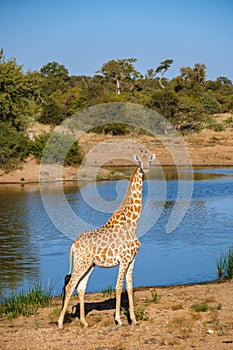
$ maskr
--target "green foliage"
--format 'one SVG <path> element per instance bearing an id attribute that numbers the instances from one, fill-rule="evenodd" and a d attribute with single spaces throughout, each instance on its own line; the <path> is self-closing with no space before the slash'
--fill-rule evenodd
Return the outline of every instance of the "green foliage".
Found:
<path id="1" fill-rule="evenodd" d="M 217 123 L 215 119 L 211 117 L 206 117 L 208 118 L 203 118 L 203 121 L 205 128 L 208 128 L 213 130 L 217 132 L 219 131 L 223 131 L 224 127 L 223 124 Z"/>
<path id="2" fill-rule="evenodd" d="M 192 305 L 192 309 L 193 309 L 197 312 L 206 312 L 208 309 L 208 304 L 206 303 L 197 303 Z"/>
<path id="3" fill-rule="evenodd" d="M 160 90 L 155 90 L 151 97 L 151 108 L 155 109 L 155 110 L 166 118 L 170 119 L 174 117 L 176 112 L 177 112 L 178 102 L 178 97 L 176 93 L 174 91 L 170 90 L 164 90 L 158 89 Z"/>
<path id="4" fill-rule="evenodd" d="M 102 292 L 103 296 L 108 297 L 112 296 L 115 292 L 114 287 L 113 289 L 112 285 L 109 285 L 108 287 L 102 290 Z"/>
<path id="5" fill-rule="evenodd" d="M 161 298 L 161 295 L 158 294 L 156 290 L 152 290 L 151 292 L 152 300 L 154 303 L 158 303 Z"/>
<path id="6" fill-rule="evenodd" d="M 221 310 L 222 306 L 222 304 L 218 304 L 215 306 L 210 306 L 205 302 L 201 302 L 203 303 L 196 303 L 191 306 L 194 311 L 199 312 L 205 312 L 210 311 Z"/>
<path id="7" fill-rule="evenodd" d="M 132 131 L 132 127 L 129 125 L 121 123 L 113 123 L 111 124 L 105 124 L 94 128 L 90 131 L 93 132 L 106 134 L 119 135 L 126 135 L 128 134 Z"/>
<path id="8" fill-rule="evenodd" d="M 40 70 L 41 74 L 48 77 L 58 77 L 62 79 L 68 79 L 68 75 L 69 73 L 67 69 L 64 65 L 61 65 L 54 61 L 52 61 L 43 66 Z"/>
<path id="9" fill-rule="evenodd" d="M 0 123 L 0 167 L 5 170 L 9 169 L 13 169 L 18 166 L 20 162 L 24 160 L 29 154 L 30 150 L 28 139 L 26 135 L 22 131 L 18 131 L 14 128 L 11 127 L 5 123 Z"/>
<path id="10" fill-rule="evenodd" d="M 151 297 L 152 297 L 151 299 L 147 298 L 146 299 L 145 303 L 147 304 L 145 305 L 150 305 L 151 303 L 152 302 L 156 304 L 158 303 L 161 298 L 161 295 L 158 294 L 156 290 L 151 290 Z"/>
<path id="11" fill-rule="evenodd" d="M 173 59 L 166 59 L 166 60 L 160 63 L 160 64 L 155 71 L 155 75 L 156 74 L 160 73 L 159 83 L 162 89 L 164 89 L 165 88 L 163 84 L 162 83 L 162 79 L 167 71 L 170 67 L 173 62 Z"/>
<path id="12" fill-rule="evenodd" d="M 104 64 L 101 68 L 97 73 L 101 73 L 102 75 L 108 79 L 112 79 L 116 85 L 116 91 L 118 95 L 120 95 L 122 82 L 128 79 L 135 79 L 139 77 L 140 77 L 140 73 L 135 69 L 133 63 L 134 63 L 138 60 L 135 58 L 127 58 L 129 59 L 125 59 L 111 60 Z"/>
<path id="13" fill-rule="evenodd" d="M 195 63 L 194 68 L 188 67 L 181 67 L 180 70 L 180 76 L 177 77 L 177 81 L 179 82 L 180 86 L 180 88 L 184 88 L 188 89 L 193 88 L 198 85 L 199 86 L 201 86 L 205 84 L 206 80 L 206 66 L 203 64 Z"/>
<path id="14" fill-rule="evenodd" d="M 208 127 L 219 132 L 225 126 L 231 127 L 231 123 L 220 124 L 216 123 L 212 115 L 218 113 L 233 112 L 233 85 L 231 79 L 221 75 L 216 81 L 206 81 L 206 64 L 197 63 L 192 67 L 181 67 L 179 75 L 171 80 L 164 79 L 164 75 L 173 63 L 173 59 L 168 59 L 160 63 L 156 69 L 149 69 L 145 77 L 135 69 L 136 58 L 113 59 L 103 64 L 99 71 L 93 76 L 69 76 L 69 72 L 65 66 L 54 61 L 47 63 L 38 71 L 24 73 L 21 67 L 14 58 L 6 60 L 4 56 L 4 51 L 0 49 L 0 107 L 1 145 L 0 158 L 2 168 L 13 168 L 16 163 L 25 159 L 31 146 L 33 154 L 40 159 L 43 146 L 48 140 L 44 135 L 33 145 L 29 144 L 26 134 L 29 122 L 38 121 L 43 124 L 58 125 L 73 114 L 96 104 L 114 102 L 133 102 L 153 109 L 170 120 L 178 130 L 197 131 L 204 127 Z M 110 133 L 114 135 L 126 135 L 132 131 L 132 127 L 122 124 L 115 124 L 100 126 L 94 130 L 99 133 Z M 74 144 L 70 151 L 71 158 L 66 158 L 66 164 L 80 163 L 80 149 L 78 144 Z M 61 150 L 58 139 L 53 141 L 58 148 L 58 154 Z M 54 161 L 60 158 L 53 149 Z M 48 154 L 45 159 L 51 160 Z"/>
<path id="15" fill-rule="evenodd" d="M 227 252 L 228 253 L 223 254 L 222 252 L 219 258 L 218 258 L 216 263 L 217 267 L 218 274 L 219 278 L 223 278 L 232 279 L 233 277 L 233 247 L 230 247 Z"/>
<path id="16" fill-rule="evenodd" d="M 83 155 L 80 147 L 78 141 L 73 142 L 73 139 L 68 135 L 63 135 L 56 133 L 51 134 L 47 133 L 48 134 L 43 134 L 37 137 L 34 142 L 31 143 L 31 153 L 41 161 L 45 164 L 53 164 L 55 163 L 64 164 L 64 166 L 74 166 L 80 164 L 83 158 Z"/>
<path id="17" fill-rule="evenodd" d="M 28 316 L 36 313 L 39 307 L 45 307 L 50 305 L 52 296 L 51 294 L 51 290 L 43 290 L 41 283 L 35 283 L 33 287 L 29 289 L 26 293 L 21 292 L 19 295 L 12 295 L 11 297 L 3 299 L 0 304 L 0 316 L 10 319 L 18 317 L 19 315 Z"/>
<path id="18" fill-rule="evenodd" d="M 42 88 L 44 92 L 45 91 L 46 95 L 49 95 L 54 92 L 58 90 L 65 92 L 68 86 L 69 77 L 69 73 L 67 69 L 64 65 L 61 65 L 54 61 L 52 61 L 43 66 L 40 70 L 41 75 L 44 77 L 42 84 Z"/>
<path id="19" fill-rule="evenodd" d="M 212 93 L 208 91 L 203 94 L 201 98 L 201 101 L 204 107 L 205 112 L 209 113 L 210 114 L 216 114 L 221 112 L 221 105 L 216 99 Z"/>
<path id="20" fill-rule="evenodd" d="M 140 320 L 144 321 L 148 321 L 149 319 L 149 315 L 147 311 L 142 307 L 143 308 L 136 308 L 135 311 L 135 315 L 136 321 L 140 321 Z"/>
<path id="21" fill-rule="evenodd" d="M 58 125 L 65 119 L 62 109 L 58 102 L 52 97 L 48 97 L 47 100 L 42 103 L 42 110 L 41 114 L 38 119 L 39 122 L 43 124 L 47 124 Z"/>
<path id="22" fill-rule="evenodd" d="M 22 70 L 22 67 L 17 64 L 15 59 L 5 60 L 2 49 L 0 56 L 0 122 L 10 123 L 10 125 L 18 131 L 22 131 L 26 129 L 28 122 L 28 118 L 30 115 L 30 107 L 31 101 L 39 97 L 39 88 L 34 75 L 30 73 L 24 74 Z"/>

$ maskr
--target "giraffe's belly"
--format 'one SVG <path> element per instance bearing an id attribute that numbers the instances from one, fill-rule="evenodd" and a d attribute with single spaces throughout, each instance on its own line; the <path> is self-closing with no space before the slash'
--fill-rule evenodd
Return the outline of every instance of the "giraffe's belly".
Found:
<path id="1" fill-rule="evenodd" d="M 119 265 L 119 252 L 117 249 L 113 249 L 105 247 L 106 248 L 97 248 L 95 249 L 94 258 L 94 263 L 100 267 L 113 267 Z"/>
<path id="2" fill-rule="evenodd" d="M 93 249 L 93 255 L 94 259 L 93 260 L 94 264 L 95 264 L 101 267 L 113 267 L 119 265 L 122 259 L 123 259 L 129 262 L 134 258 L 140 246 L 140 242 L 136 239 L 132 241 L 127 243 L 123 243 L 119 246 L 114 248 L 106 246 L 104 247 L 94 246 Z"/>

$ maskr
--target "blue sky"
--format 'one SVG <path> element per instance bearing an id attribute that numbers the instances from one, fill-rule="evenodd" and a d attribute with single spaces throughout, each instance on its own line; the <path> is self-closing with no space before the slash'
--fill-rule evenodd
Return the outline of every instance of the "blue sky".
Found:
<path id="1" fill-rule="evenodd" d="M 168 79 L 178 75 L 181 66 L 192 66 L 196 63 L 204 63 L 207 67 L 207 78 L 214 80 L 220 76 L 226 76 L 233 81 L 233 0 L 131 0 L 24 0 L 0 0 L 0 46 L 4 49 L 6 58 L 15 57 L 18 63 L 24 65 L 24 70 L 37 70 L 47 63 L 54 60 L 64 65 L 72 75 L 93 75 L 103 64 L 111 59 L 137 57 L 136 68 L 144 75 L 149 68 L 155 68 L 165 59 L 171 58 L 175 61 L 167 74 Z"/>

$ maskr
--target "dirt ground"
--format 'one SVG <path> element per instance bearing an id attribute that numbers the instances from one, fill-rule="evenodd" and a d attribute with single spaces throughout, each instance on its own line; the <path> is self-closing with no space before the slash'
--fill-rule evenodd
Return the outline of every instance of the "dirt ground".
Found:
<path id="1" fill-rule="evenodd" d="M 9 320 L 0 319 L 0 349 L 5 350 L 47 349 L 56 350 L 60 349 L 111 350 L 140 350 L 159 349 L 168 350 L 172 349 L 183 350 L 192 349 L 215 350 L 229 350 L 233 348 L 233 282 L 226 281 L 197 285 L 193 285 L 159 288 L 142 288 L 135 290 L 134 294 L 136 314 L 139 318 L 137 326 L 130 326 L 124 313 L 127 309 L 125 292 L 121 300 L 123 304 L 122 315 L 123 326 L 119 328 L 115 327 L 114 318 L 115 299 L 114 294 L 105 297 L 102 293 L 86 295 L 86 319 L 91 327 L 83 328 L 79 322 L 79 311 L 77 297 L 73 297 L 69 306 L 69 313 L 63 330 L 57 330 L 57 321 L 61 305 L 61 298 L 56 298 L 52 306 L 38 310 L 36 315 Z M 194 311 L 193 304 L 199 306 L 204 303 L 207 307 L 206 311 Z"/>

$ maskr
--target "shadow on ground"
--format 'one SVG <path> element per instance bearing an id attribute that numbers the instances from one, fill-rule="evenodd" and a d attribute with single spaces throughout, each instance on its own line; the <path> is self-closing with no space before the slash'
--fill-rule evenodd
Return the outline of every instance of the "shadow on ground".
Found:
<path id="1" fill-rule="evenodd" d="M 116 299 L 115 297 L 99 302 L 85 302 L 85 316 L 87 316 L 90 312 L 94 310 L 98 311 L 111 310 L 115 310 L 116 304 Z M 123 292 L 121 296 L 121 311 L 125 314 L 127 318 L 129 323 L 130 323 L 129 313 L 128 308 L 129 310 L 128 301 L 128 296 L 126 292 Z M 80 320 L 80 305 L 78 304 L 72 307 L 72 313 L 67 315 L 66 320 L 66 322 L 70 322 L 75 318 L 79 318 Z"/>

